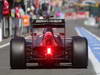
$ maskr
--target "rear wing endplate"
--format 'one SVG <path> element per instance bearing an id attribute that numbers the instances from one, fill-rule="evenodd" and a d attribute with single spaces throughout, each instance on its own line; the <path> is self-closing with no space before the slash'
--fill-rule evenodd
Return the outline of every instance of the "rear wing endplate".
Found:
<path id="1" fill-rule="evenodd" d="M 32 24 L 31 22 L 33 28 L 45 28 L 49 27 L 54 28 L 65 28 L 65 20 L 63 19 L 36 19 L 32 20 Z"/>

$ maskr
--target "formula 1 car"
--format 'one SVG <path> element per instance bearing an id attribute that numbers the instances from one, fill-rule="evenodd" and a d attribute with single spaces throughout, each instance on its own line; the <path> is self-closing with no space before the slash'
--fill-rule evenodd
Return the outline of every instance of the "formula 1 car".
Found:
<path id="1" fill-rule="evenodd" d="M 43 33 L 40 35 L 37 34 L 32 32 L 31 34 L 32 38 L 28 41 L 23 37 L 19 37 L 19 36 L 12 39 L 11 38 L 10 45 L 10 65 L 12 69 L 23 69 L 27 67 L 27 63 L 37 63 L 39 67 L 40 66 L 44 67 L 61 66 L 70 66 L 74 68 L 87 68 L 88 64 L 88 43 L 86 38 L 85 37 L 75 36 L 71 37 L 73 38 L 66 38 L 65 35 L 66 30 L 65 27 L 65 20 L 63 19 L 37 19 L 32 21 L 32 29 L 35 28 L 44 28 Z M 54 33 L 53 28 L 62 28 L 64 29 L 64 33 L 60 33 L 58 34 Z"/>

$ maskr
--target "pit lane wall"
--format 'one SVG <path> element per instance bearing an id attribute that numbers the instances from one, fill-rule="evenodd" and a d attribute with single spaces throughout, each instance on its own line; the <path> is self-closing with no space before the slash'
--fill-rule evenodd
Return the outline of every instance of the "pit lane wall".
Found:
<path id="1" fill-rule="evenodd" d="M 75 19 L 82 19 L 90 17 L 89 16 L 89 12 L 88 11 L 82 12 L 84 11 L 80 11 L 76 12 L 69 12 L 65 13 L 65 17 L 64 15 L 65 19 L 69 20 L 72 19 L 70 20 Z"/>

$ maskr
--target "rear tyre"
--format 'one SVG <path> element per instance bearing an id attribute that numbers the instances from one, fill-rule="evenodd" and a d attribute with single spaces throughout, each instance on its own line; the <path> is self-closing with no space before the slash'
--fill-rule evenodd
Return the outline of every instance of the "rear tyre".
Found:
<path id="1" fill-rule="evenodd" d="M 10 65 L 12 69 L 22 69 L 26 68 L 25 55 L 25 39 L 21 37 L 19 37 L 12 39 L 10 42 Z"/>
<path id="2" fill-rule="evenodd" d="M 73 37 L 72 38 L 73 47 L 72 56 L 72 66 L 76 68 L 87 68 L 88 64 L 88 46 L 87 39 L 83 37 L 75 36 Z"/>

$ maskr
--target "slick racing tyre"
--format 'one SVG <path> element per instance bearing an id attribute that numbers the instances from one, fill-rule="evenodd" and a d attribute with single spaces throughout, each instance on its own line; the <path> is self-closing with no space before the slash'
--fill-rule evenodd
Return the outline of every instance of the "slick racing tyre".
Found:
<path id="1" fill-rule="evenodd" d="M 73 37 L 72 38 L 73 47 L 72 56 L 72 66 L 76 68 L 87 68 L 88 62 L 88 46 L 87 39 L 83 37 L 75 36 Z"/>
<path id="2" fill-rule="evenodd" d="M 10 41 L 10 65 L 12 69 L 24 69 L 26 67 L 25 58 L 25 39 L 21 37 L 17 37 L 13 39 Z"/>

